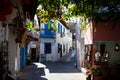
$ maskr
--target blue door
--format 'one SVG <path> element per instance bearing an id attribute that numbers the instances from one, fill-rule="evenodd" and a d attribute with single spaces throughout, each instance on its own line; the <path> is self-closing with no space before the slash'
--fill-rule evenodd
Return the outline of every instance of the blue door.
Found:
<path id="1" fill-rule="evenodd" d="M 23 69 L 24 67 L 24 47 L 22 48 L 20 48 L 20 69 Z"/>
<path id="2" fill-rule="evenodd" d="M 27 58 L 28 54 L 27 49 L 28 49 L 28 45 L 25 45 L 25 64 L 27 64 Z"/>

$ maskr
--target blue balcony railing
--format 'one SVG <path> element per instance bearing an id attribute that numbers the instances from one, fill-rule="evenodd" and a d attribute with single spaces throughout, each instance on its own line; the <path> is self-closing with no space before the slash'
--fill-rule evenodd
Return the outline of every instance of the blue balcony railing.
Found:
<path id="1" fill-rule="evenodd" d="M 40 30 L 40 38 L 56 38 L 56 32 L 54 30 L 42 29 L 44 30 Z"/>

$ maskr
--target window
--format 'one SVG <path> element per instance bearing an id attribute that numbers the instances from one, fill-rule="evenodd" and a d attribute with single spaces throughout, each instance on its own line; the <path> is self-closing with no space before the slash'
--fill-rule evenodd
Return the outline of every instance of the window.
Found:
<path id="1" fill-rule="evenodd" d="M 65 52 L 65 45 L 63 45 L 63 52 Z"/>
<path id="2" fill-rule="evenodd" d="M 48 29 L 48 24 L 45 24 L 45 29 Z"/>
<path id="3" fill-rule="evenodd" d="M 58 22 L 58 33 L 62 33 L 62 27 Z"/>
<path id="4" fill-rule="evenodd" d="M 64 34 L 65 32 L 65 27 L 63 30 Z"/>
<path id="5" fill-rule="evenodd" d="M 60 51 L 60 43 L 58 43 L 58 54 Z"/>
<path id="6" fill-rule="evenodd" d="M 47 54 L 51 54 L 51 43 L 45 43 L 45 51 L 43 51 Z"/>

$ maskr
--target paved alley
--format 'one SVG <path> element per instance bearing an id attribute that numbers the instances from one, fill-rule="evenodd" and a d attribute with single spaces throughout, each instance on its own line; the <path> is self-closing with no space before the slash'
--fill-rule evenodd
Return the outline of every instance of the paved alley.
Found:
<path id="1" fill-rule="evenodd" d="M 20 79 L 25 80 L 86 80 L 86 76 L 82 73 L 76 68 L 75 67 L 73 64 L 74 63 L 68 62 L 63 62 L 59 61 L 61 62 L 50 62 L 42 64 L 43 63 L 34 63 L 31 65 L 27 66 L 24 70 L 20 72 L 19 77 L 20 75 Z"/>

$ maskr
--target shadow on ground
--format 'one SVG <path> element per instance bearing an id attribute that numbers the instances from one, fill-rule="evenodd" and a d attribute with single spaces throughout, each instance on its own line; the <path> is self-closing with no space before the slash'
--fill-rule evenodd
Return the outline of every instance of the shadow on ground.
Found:
<path id="1" fill-rule="evenodd" d="M 45 76 L 44 67 L 40 67 L 40 69 L 37 65 L 33 64 L 32 65 L 26 66 L 26 68 L 25 69 L 21 71 L 19 76 L 21 80 L 49 80 L 45 78 Z"/>
<path id="2" fill-rule="evenodd" d="M 79 70 L 75 67 L 74 62 L 66 62 L 60 61 L 58 62 L 52 62 L 42 63 L 47 66 L 45 67 L 50 70 L 48 71 L 51 73 L 80 73 L 80 70 Z"/>

